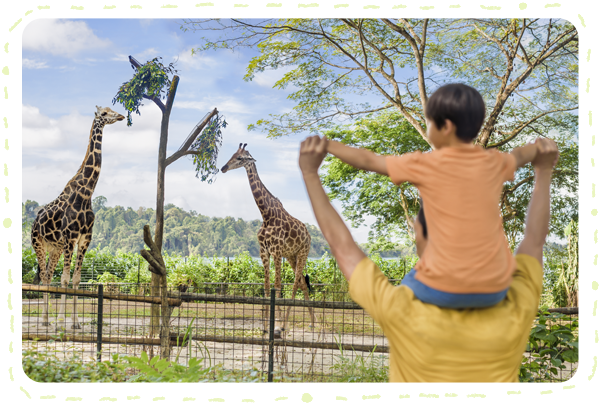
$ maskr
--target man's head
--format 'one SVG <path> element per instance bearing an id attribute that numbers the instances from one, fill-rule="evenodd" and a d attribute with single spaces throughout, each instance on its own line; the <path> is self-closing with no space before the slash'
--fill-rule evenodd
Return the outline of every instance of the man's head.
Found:
<path id="1" fill-rule="evenodd" d="M 460 141 L 464 143 L 470 143 L 476 138 L 485 118 L 485 105 L 482 97 L 476 89 L 460 83 L 455 83 L 443 86 L 436 90 L 427 101 L 425 112 L 428 136 L 434 147 L 438 148 L 449 145 L 447 136 L 450 132 Z"/>

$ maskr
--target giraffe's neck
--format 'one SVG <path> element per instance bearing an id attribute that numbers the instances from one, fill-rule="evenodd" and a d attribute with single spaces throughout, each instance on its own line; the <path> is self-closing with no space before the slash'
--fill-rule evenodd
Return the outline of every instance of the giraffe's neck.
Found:
<path id="1" fill-rule="evenodd" d="M 256 203 L 261 213 L 264 222 L 268 222 L 275 214 L 277 208 L 283 209 L 281 202 L 269 192 L 260 179 L 256 167 L 252 162 L 249 166 L 245 166 L 253 195 Z"/>
<path id="2" fill-rule="evenodd" d="M 82 196 L 90 198 L 96 186 L 99 177 L 101 166 L 101 153 L 103 130 L 105 122 L 101 117 L 95 117 L 90 133 L 88 145 L 84 159 L 78 171 L 67 184 L 64 189 L 59 198 L 64 197 L 68 198 L 76 189 L 85 189 Z"/>

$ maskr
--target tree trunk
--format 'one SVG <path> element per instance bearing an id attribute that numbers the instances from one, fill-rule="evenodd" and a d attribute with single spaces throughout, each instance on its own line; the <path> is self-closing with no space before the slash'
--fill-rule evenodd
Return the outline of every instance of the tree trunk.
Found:
<path id="1" fill-rule="evenodd" d="M 162 250 L 164 222 L 165 177 L 167 145 L 168 139 L 168 130 L 170 115 L 177 88 L 179 77 L 174 76 L 170 89 L 166 105 L 162 115 L 160 140 L 159 145 L 157 183 L 156 218 L 156 222 L 154 240 L 159 252 Z M 166 273 L 161 275 L 152 272 L 151 285 L 152 296 L 161 295 L 161 303 L 160 307 L 156 304 L 152 304 L 151 311 L 150 337 L 154 337 L 159 331 L 159 325 L 163 325 L 160 327 L 161 349 L 160 354 L 161 358 L 168 358 L 170 354 L 169 333 L 168 331 L 171 311 L 168 304 L 167 295 L 167 284 Z"/>

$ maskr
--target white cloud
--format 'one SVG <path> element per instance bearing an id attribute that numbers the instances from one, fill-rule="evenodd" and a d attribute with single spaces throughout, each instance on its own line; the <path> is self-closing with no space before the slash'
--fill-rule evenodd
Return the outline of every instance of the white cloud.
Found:
<path id="1" fill-rule="evenodd" d="M 111 41 L 104 39 L 98 38 L 85 22 L 81 21 L 58 20 L 54 19 L 42 19 L 34 21 L 25 28 L 23 35 L 23 49 L 28 50 L 49 53 L 56 56 L 61 56 L 71 58 L 82 52 L 87 52 L 105 48 L 111 45 Z"/>
<path id="2" fill-rule="evenodd" d="M 22 64 L 23 68 L 28 69 L 42 69 L 47 68 L 49 67 L 45 61 L 39 61 L 31 59 L 25 58 L 22 59 Z"/>
<path id="3" fill-rule="evenodd" d="M 230 97 L 208 96 L 196 101 L 179 101 L 174 103 L 174 108 L 189 109 L 193 109 L 205 112 L 213 111 L 211 110 L 216 107 L 220 113 L 225 115 L 240 114 L 250 114 L 254 112 L 254 109 L 238 97 Z"/>
<path id="4" fill-rule="evenodd" d="M 193 70 L 209 69 L 213 69 L 217 67 L 221 62 L 215 58 L 209 57 L 206 52 L 200 53 L 196 53 L 192 56 L 192 50 L 196 47 L 190 47 L 180 52 L 179 55 L 175 56 L 174 59 L 177 59 L 178 68 L 180 67 L 182 71 Z"/>
<path id="5" fill-rule="evenodd" d="M 278 69 L 272 70 L 267 70 L 255 74 L 252 82 L 264 87 L 272 88 L 279 79 L 283 78 L 283 76 L 296 68 L 296 66 L 286 66 Z"/>
<path id="6" fill-rule="evenodd" d="M 154 48 L 148 48 L 141 52 L 136 53 L 132 55 L 136 60 L 142 64 L 146 63 L 147 61 L 159 56 L 159 51 Z M 129 54 L 118 53 L 110 59 L 116 61 L 129 61 Z"/>

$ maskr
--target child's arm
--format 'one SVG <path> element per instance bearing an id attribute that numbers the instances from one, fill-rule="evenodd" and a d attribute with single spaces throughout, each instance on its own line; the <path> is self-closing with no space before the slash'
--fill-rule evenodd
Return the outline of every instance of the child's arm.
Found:
<path id="1" fill-rule="evenodd" d="M 318 173 L 318 169 L 327 152 L 327 143 L 331 142 L 313 135 L 301 143 L 299 163 L 310 201 L 321 232 L 329 244 L 332 253 L 346 279 L 350 280 L 355 268 L 365 255 L 354 241 L 348 228 L 332 205 L 323 188 Z"/>
<path id="2" fill-rule="evenodd" d="M 518 168 L 522 167 L 528 163 L 532 162 L 537 156 L 537 147 L 535 143 L 531 143 L 525 145 L 521 147 L 516 148 L 510 153 L 515 157 L 516 161 L 516 167 Z"/>
<path id="3" fill-rule="evenodd" d="M 374 172 L 384 175 L 388 175 L 385 156 L 378 155 L 366 149 L 356 148 L 348 146 L 336 141 L 328 140 L 327 143 L 327 152 L 335 156 L 344 162 L 358 169 Z"/>

